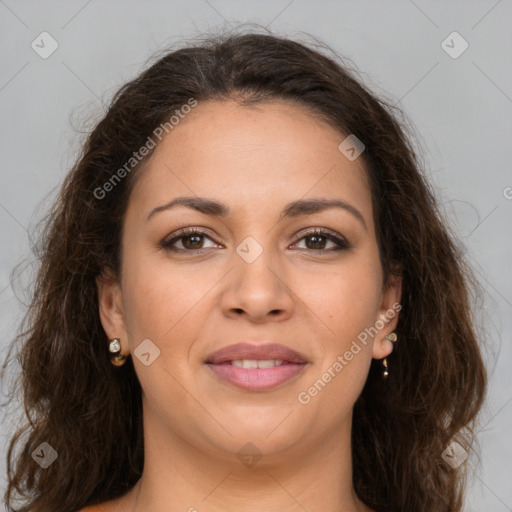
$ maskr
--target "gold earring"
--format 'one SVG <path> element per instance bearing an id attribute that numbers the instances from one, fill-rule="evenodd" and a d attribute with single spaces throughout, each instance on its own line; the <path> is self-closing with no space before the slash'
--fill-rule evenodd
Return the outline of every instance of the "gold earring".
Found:
<path id="1" fill-rule="evenodd" d="M 387 378 L 389 374 L 388 369 L 388 365 L 387 360 L 388 359 L 384 358 L 382 363 L 384 368 L 383 374 L 382 374 L 384 378 Z"/>
<path id="2" fill-rule="evenodd" d="M 109 341 L 109 351 L 111 354 L 111 363 L 115 366 L 122 366 L 126 362 L 126 358 L 121 352 L 121 346 L 119 338 L 115 338 Z"/>
<path id="3" fill-rule="evenodd" d="M 384 358 L 382 363 L 384 368 L 383 374 L 382 374 L 384 378 L 387 378 L 389 374 L 387 358 Z M 397 334 L 393 332 L 388 335 L 385 336 L 385 340 L 386 339 L 394 344 L 397 340 Z"/>

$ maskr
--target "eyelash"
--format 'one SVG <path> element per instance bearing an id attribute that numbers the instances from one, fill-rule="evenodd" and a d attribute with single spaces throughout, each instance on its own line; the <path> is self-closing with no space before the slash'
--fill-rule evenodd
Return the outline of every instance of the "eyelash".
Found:
<path id="1" fill-rule="evenodd" d="M 326 229 L 316 228 L 300 234 L 295 237 L 295 243 L 305 238 L 312 236 L 320 236 L 335 243 L 339 247 L 335 248 L 321 250 L 309 249 L 298 249 L 303 250 L 312 251 L 318 254 L 325 254 L 349 249 L 350 245 L 346 239 Z M 171 239 L 164 239 L 160 244 L 163 249 L 174 252 L 202 254 L 211 248 L 187 249 L 183 249 L 172 247 L 173 244 L 183 238 L 194 236 L 205 236 L 211 239 L 206 233 L 196 228 L 185 228 L 175 233 Z"/>

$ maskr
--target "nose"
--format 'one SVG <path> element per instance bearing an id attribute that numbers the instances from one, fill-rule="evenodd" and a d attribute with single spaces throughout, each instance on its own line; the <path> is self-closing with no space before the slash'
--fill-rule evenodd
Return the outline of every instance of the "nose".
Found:
<path id="1" fill-rule="evenodd" d="M 263 250 L 259 256 L 253 261 L 245 259 L 235 252 L 233 258 L 235 268 L 228 274 L 229 280 L 221 302 L 223 315 L 234 318 L 244 317 L 254 323 L 263 323 L 270 320 L 277 321 L 283 321 L 291 317 L 294 307 L 294 295 L 286 278 L 286 273 L 277 257 L 273 257 L 271 250 Z"/>

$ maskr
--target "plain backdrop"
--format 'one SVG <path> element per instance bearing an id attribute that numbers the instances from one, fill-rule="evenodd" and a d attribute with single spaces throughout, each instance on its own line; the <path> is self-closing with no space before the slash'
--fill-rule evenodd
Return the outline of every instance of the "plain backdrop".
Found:
<path id="1" fill-rule="evenodd" d="M 141 2 L 113 0 L 33 1 L 0 0 L 0 113 L 1 122 L 0 211 L 0 346 L 2 359 L 20 321 L 27 293 L 12 290 L 10 274 L 16 264 L 32 255 L 28 233 L 43 214 L 79 150 L 84 120 L 97 121 L 115 90 L 138 73 L 153 52 L 185 38 L 243 22 L 256 22 L 279 34 L 300 38 L 306 33 L 319 38 L 358 67 L 376 93 L 390 96 L 413 121 L 426 162 L 425 168 L 456 234 L 463 253 L 473 266 L 483 289 L 483 305 L 477 310 L 490 376 L 489 394 L 477 436 L 481 451 L 480 463 L 475 456 L 465 511 L 512 511 L 512 436 L 511 336 L 512 324 L 512 172 L 512 71 L 509 60 L 512 53 L 512 3 L 508 0 L 452 1 L 401 0 L 391 1 L 338 1 L 284 0 L 262 1 L 207 0 Z M 0 454 L 4 457 L 6 443 L 14 428 L 12 416 L 7 417 L 2 427 Z M 58 43 L 56 51 L 45 59 L 32 48 L 44 36 L 46 51 Z M 42 32 L 47 32 L 57 43 L 52 43 Z"/>

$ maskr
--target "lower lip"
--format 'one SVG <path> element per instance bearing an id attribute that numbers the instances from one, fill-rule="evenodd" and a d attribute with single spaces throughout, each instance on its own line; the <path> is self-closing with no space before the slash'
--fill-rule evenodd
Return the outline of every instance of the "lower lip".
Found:
<path id="1" fill-rule="evenodd" d="M 269 368 L 259 369 L 261 368 L 253 368 L 247 369 L 234 366 L 228 363 L 220 364 L 215 364 L 207 363 L 207 366 L 221 379 L 227 381 L 240 388 L 252 391 L 262 391 L 274 388 L 290 380 L 303 371 L 307 363 L 297 364 L 295 363 L 283 364 Z"/>

